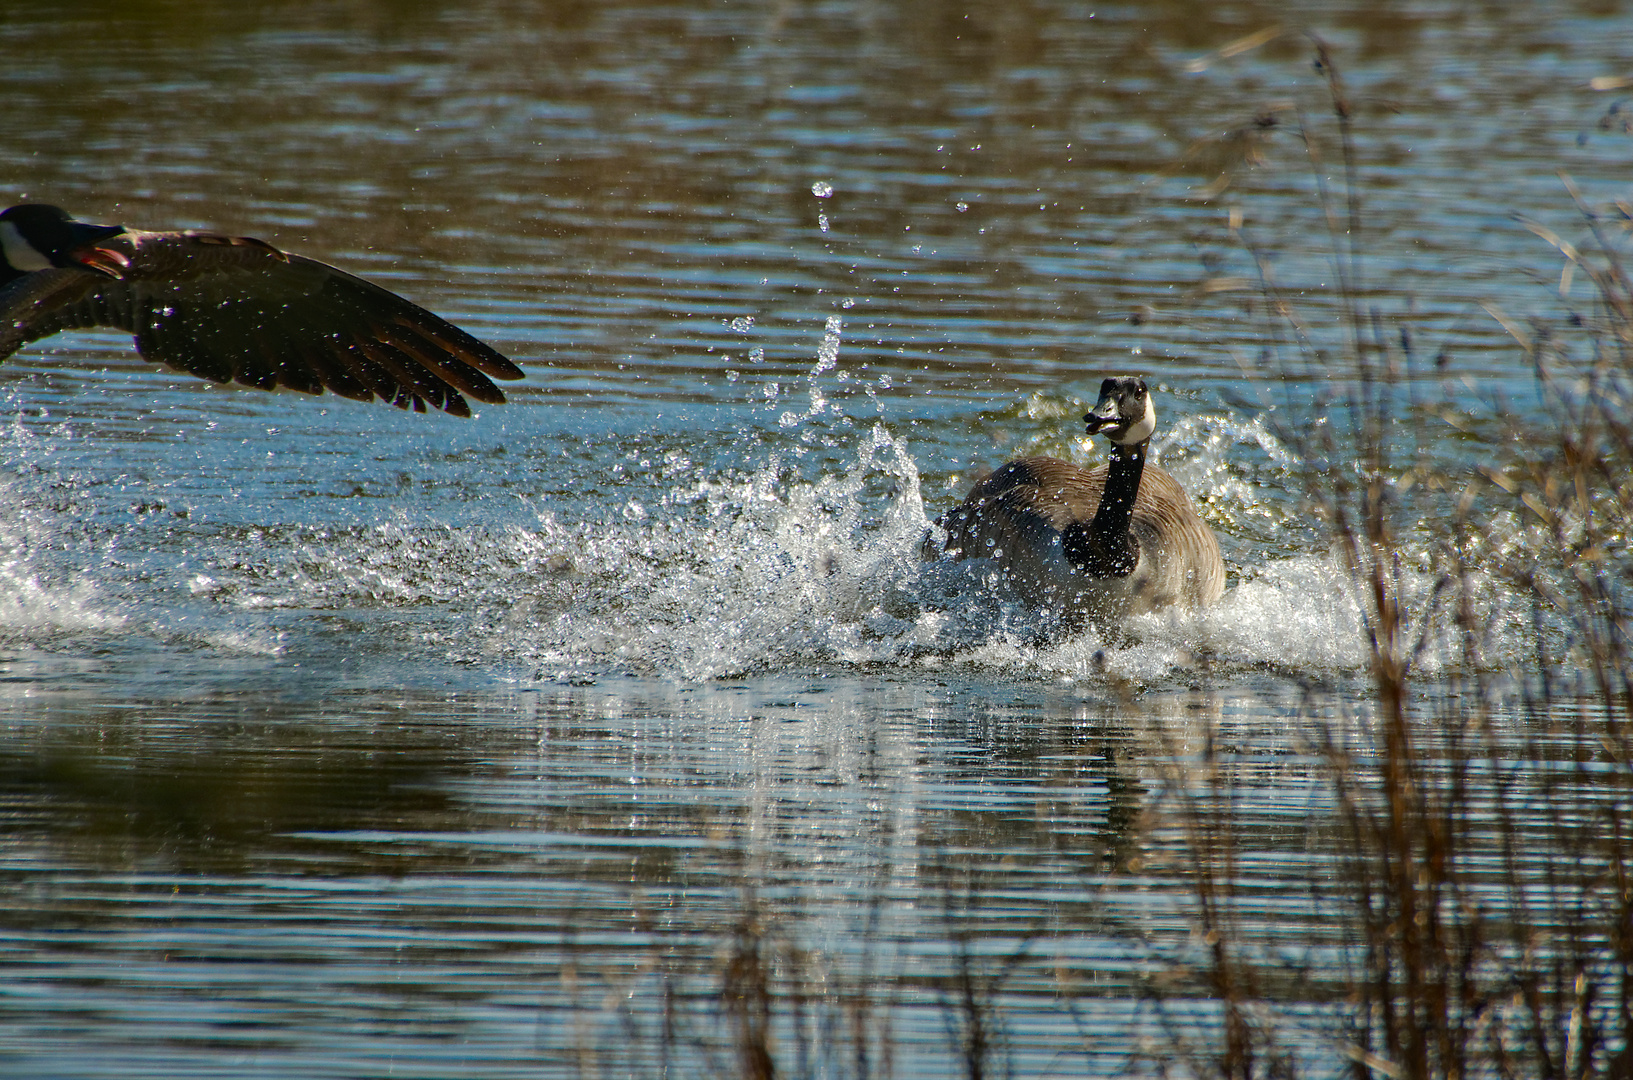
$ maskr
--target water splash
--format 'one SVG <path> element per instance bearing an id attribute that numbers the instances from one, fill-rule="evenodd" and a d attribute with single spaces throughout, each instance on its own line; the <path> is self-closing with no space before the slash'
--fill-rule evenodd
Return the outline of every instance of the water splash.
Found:
<path id="1" fill-rule="evenodd" d="M 0 642 L 11 644 L 43 644 L 61 636 L 118 628 L 124 621 L 103 596 L 91 569 L 63 558 L 63 552 L 82 548 L 59 513 L 65 507 L 41 506 L 24 485 L 11 478 L 0 479 L 0 502 L 10 509 L 0 520 Z"/>
<path id="2" fill-rule="evenodd" d="M 880 424 L 858 442 L 853 463 L 843 474 L 811 482 L 790 480 L 774 460 L 750 477 L 735 481 L 698 480 L 666 497 L 663 516 L 652 523 L 566 527 L 553 520 L 540 522 L 560 569 L 521 620 L 526 646 L 546 678 L 572 679 L 612 670 L 630 670 L 696 680 L 832 664 L 923 671 L 965 666 L 1033 678 L 1157 680 L 1202 664 L 1332 671 L 1361 666 L 1359 613 L 1341 568 L 1323 555 L 1300 555 L 1247 574 L 1217 607 L 1199 614 L 1167 612 L 1140 617 L 1114 638 L 1090 628 L 1053 642 L 1044 623 L 1010 593 L 995 566 L 984 560 L 924 563 L 917 552 L 928 524 L 915 461 L 905 444 Z"/>
<path id="3" fill-rule="evenodd" d="M 1166 612 L 1136 618 L 1115 636 L 1091 628 L 1060 637 L 1012 594 L 988 561 L 924 563 L 917 552 L 930 520 L 912 447 L 885 423 L 856 427 L 823 395 L 824 377 L 835 378 L 844 323 L 833 316 L 808 377 L 813 403 L 774 441 L 753 443 L 747 465 L 734 467 L 681 434 L 656 433 L 640 451 L 654 467 L 609 475 L 593 455 L 552 485 L 584 497 L 523 503 L 525 514 L 437 524 L 409 505 L 368 521 L 339 524 L 321 503 L 279 503 L 295 520 L 247 527 L 112 514 L 88 523 L 62 504 L 28 508 L 28 486 L 79 493 L 65 476 L 18 478 L 3 495 L 22 510 L 0 528 L 0 640 L 42 645 L 89 632 L 216 656 L 374 655 L 455 664 L 525 679 L 580 680 L 630 672 L 695 682 L 749 674 L 844 668 L 922 673 L 949 670 L 1069 682 L 1120 679 L 1146 684 L 1193 678 L 1197 671 L 1268 670 L 1313 675 L 1360 670 L 1366 664 L 1361 609 L 1340 564 L 1322 552 L 1286 491 L 1291 458 L 1260 422 L 1224 416 L 1182 416 L 1165 428 L 1155 453 L 1200 500 L 1225 541 L 1233 585 L 1219 604 L 1200 614 Z M 1420 664 L 1430 670 L 1460 662 L 1455 637 L 1433 627 Z M 1517 625 L 1499 635 L 1494 664 L 1514 655 L 1525 630 Z M 1424 570 L 1407 587 L 1426 597 L 1434 583 Z M 1493 584 L 1491 606 L 1500 610 L 1505 593 Z"/>
<path id="4" fill-rule="evenodd" d="M 528 619 L 526 631 L 541 672 L 561 679 L 613 667 L 697 680 L 800 663 L 862 660 L 870 621 L 891 589 L 915 575 L 916 543 L 925 525 L 916 467 L 903 445 L 880 424 L 860 439 L 854 463 L 844 473 L 811 483 L 789 481 L 776 457 L 752 475 L 736 479 L 699 478 L 663 497 L 663 515 L 652 523 L 583 525 L 565 529 L 552 519 L 540 523 L 555 542 L 556 575 L 546 592 L 547 617 Z"/>
<path id="5" fill-rule="evenodd" d="M 786 429 L 795 427 L 821 416 L 829 407 L 829 402 L 822 388 L 821 377 L 836 368 L 843 331 L 843 317 L 831 314 L 826 320 L 824 336 L 819 348 L 816 362 L 806 376 L 810 405 L 804 413 L 784 412 L 779 418 L 779 426 Z"/>

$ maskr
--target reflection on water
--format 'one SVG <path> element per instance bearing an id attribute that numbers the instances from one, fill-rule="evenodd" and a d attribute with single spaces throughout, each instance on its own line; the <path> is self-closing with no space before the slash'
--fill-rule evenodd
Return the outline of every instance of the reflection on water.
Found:
<path id="1" fill-rule="evenodd" d="M 146 367 L 117 334 L 59 335 L 0 368 L 0 681 L 0 1071 L 10 1075 L 648 1075 L 752 1069 L 736 1055 L 768 1023 L 785 1074 L 948 1076 L 975 1015 L 1015 1074 L 1136 1072 L 1223 1024 L 1215 995 L 1197 987 L 1195 875 L 1179 797 L 1230 775 L 1239 940 L 1267 956 L 1304 1072 L 1337 1072 L 1325 1025 L 1346 939 L 1328 884 L 1345 846 L 1313 746 L 1370 722 L 1360 608 L 1303 495 L 1307 462 L 1288 439 L 1321 371 L 1294 378 L 1259 276 L 1267 272 L 1318 347 L 1343 336 L 1326 227 L 1299 125 L 1326 139 L 1307 43 L 1293 32 L 1241 53 L 1225 48 L 1287 13 L 1179 3 L 1090 12 L 1076 5 L 543 3 L 266 5 L 245 9 L 17 2 L 0 14 L 4 200 L 47 199 L 91 219 L 252 234 L 365 274 L 449 317 L 528 366 L 529 382 L 472 421 L 212 387 Z M 1307 5 L 1300 18 L 1336 45 L 1357 103 L 1368 274 L 1361 291 L 1412 338 L 1404 413 L 1425 476 L 1485 464 L 1507 414 L 1535 407 L 1531 368 L 1497 321 L 1560 310 L 1558 254 L 1511 218 L 1522 212 L 1569 238 L 1581 233 L 1559 169 L 1595 204 L 1624 195 L 1626 140 L 1590 79 L 1621 70 L 1633 30 L 1587 3 L 1556 12 Z M 1077 422 L 1103 373 L 1144 372 L 1163 395 L 1155 458 L 1191 491 L 1224 547 L 1232 590 L 1203 616 L 1149 616 L 1124 635 L 1050 640 L 982 564 L 922 565 L 917 539 L 980 471 L 1022 453 L 1099 458 Z M 1508 582 L 1481 579 L 1487 669 L 1520 668 L 1536 625 Z M 1407 531 L 1400 588 L 1426 604 L 1438 594 L 1425 537 Z M 1461 672 L 1462 643 L 1438 625 L 1414 660 L 1421 673 Z M 1537 717 L 1503 706 L 1506 756 Z M 1584 815 L 1609 805 L 1589 783 Z"/>
<path id="2" fill-rule="evenodd" d="M 353 693 L 321 702 L 254 707 L 236 696 L 172 705 L 10 704 L 4 773 L 9 805 L 7 964 L 14 976 L 12 1044 L 18 1068 L 38 1069 L 67 1052 L 84 1076 L 168 1062 L 201 1068 L 223 1051 L 244 1054 L 251 1070 L 321 1060 L 340 1073 L 396 1061 L 417 1075 L 479 1063 L 551 1061 L 585 1049 L 601 1053 L 624 1022 L 648 1029 L 656 1019 L 627 997 L 665 986 L 706 1034 L 717 950 L 733 946 L 749 899 L 764 903 L 768 937 L 799 944 L 802 978 L 826 979 L 908 1005 L 899 1053 L 928 1070 L 938 1061 L 939 979 L 949 932 L 977 934 L 982 965 L 1018 952 L 1029 959 L 1003 991 L 1024 1003 L 1088 979 L 1102 991 L 1133 989 L 1152 960 L 1142 938 L 1185 936 L 1181 912 L 1143 896 L 1135 824 L 1163 746 L 1114 701 L 989 680 L 940 686 L 816 678 L 686 689 L 643 683 L 470 698 Z M 1141 705 L 1148 719 L 1169 714 L 1179 726 L 1222 714 L 1216 698 L 1185 694 Z M 1050 1054 L 1062 1020 L 1013 1033 L 1024 1058 Z M 1274 724 L 1261 707 L 1240 734 Z"/>

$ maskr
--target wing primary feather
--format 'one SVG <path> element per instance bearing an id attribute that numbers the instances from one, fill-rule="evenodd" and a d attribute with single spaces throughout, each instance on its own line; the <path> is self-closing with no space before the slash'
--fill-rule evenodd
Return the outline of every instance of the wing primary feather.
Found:
<path id="1" fill-rule="evenodd" d="M 408 320 L 399 315 L 396 321 L 421 335 L 451 354 L 458 357 L 484 373 L 498 378 L 511 380 L 525 378 L 525 372 L 513 362 L 479 340 L 424 309 L 416 309 L 434 319 L 434 324 L 422 319 Z"/>
<path id="2" fill-rule="evenodd" d="M 435 342 L 427 341 L 416 330 L 411 334 L 403 328 L 380 328 L 378 336 L 432 372 L 453 388 L 486 403 L 501 404 L 506 400 L 502 391 L 480 372 L 471 366 L 463 356 L 441 352 Z"/>
<path id="3" fill-rule="evenodd" d="M 388 343 L 361 341 L 358 346 L 367 356 L 396 378 L 397 382 L 417 395 L 441 406 L 448 397 L 458 397 L 457 393 L 422 368 L 418 368 L 407 355 Z"/>
<path id="4" fill-rule="evenodd" d="M 372 394 L 387 402 L 395 404 L 401 388 L 391 374 L 370 358 L 364 350 L 355 344 L 344 348 L 336 354 L 336 359 L 345 364 L 360 383 L 368 387 Z"/>
<path id="5" fill-rule="evenodd" d="M 302 365 L 322 386 L 341 396 L 360 401 L 372 401 L 376 396 L 376 392 L 332 351 L 322 347 L 316 347 L 302 343 L 295 347 Z"/>

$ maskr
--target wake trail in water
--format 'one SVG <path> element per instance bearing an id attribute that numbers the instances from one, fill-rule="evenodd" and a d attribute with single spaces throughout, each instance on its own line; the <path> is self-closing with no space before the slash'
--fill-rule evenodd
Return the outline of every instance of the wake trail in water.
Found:
<path id="1" fill-rule="evenodd" d="M 1367 660 L 1361 610 L 1341 564 L 1314 545 L 1287 492 L 1287 456 L 1259 422 L 1224 416 L 1181 416 L 1154 448 L 1221 533 L 1232 584 L 1219 604 L 1201 613 L 1160 612 L 1135 618 L 1114 638 L 1092 627 L 1053 641 L 1044 622 L 1013 595 L 990 560 L 923 562 L 918 547 L 932 521 L 909 444 L 882 422 L 825 436 L 841 464 L 813 478 L 797 466 L 809 429 L 836 409 L 813 391 L 811 409 L 791 417 L 796 439 L 764 451 L 747 468 L 694 463 L 678 442 L 672 469 L 598 489 L 595 498 L 567 504 L 541 499 L 519 523 L 430 524 L 414 510 L 396 505 L 374 520 L 338 522 L 320 499 L 280 502 L 296 520 L 245 528 L 130 512 L 74 519 L 76 503 L 98 497 L 92 489 L 47 499 L 65 480 L 18 474 L 3 481 L 13 513 L 0 528 L 0 642 L 48 646 L 144 636 L 158 649 L 206 655 L 298 656 L 304 663 L 343 662 L 360 653 L 452 663 L 524 679 L 575 681 L 622 673 L 692 681 L 828 667 L 925 673 L 955 669 L 1024 678 L 1159 681 L 1188 678 L 1197 671 L 1268 670 L 1316 677 L 1361 669 Z M 1460 662 L 1454 635 L 1432 639 L 1419 664 L 1430 670 Z M 1402 577 L 1408 590 L 1423 594 L 1432 586 L 1427 572 Z M 562 479 L 563 487 L 595 487 L 586 474 Z"/>

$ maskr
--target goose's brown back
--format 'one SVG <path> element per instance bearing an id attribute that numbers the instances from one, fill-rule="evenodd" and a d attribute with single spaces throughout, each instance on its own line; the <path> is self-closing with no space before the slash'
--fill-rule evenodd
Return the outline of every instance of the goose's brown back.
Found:
<path id="1" fill-rule="evenodd" d="M 1221 597 L 1225 583 L 1225 572 L 1217 540 L 1182 488 L 1166 471 L 1145 464 L 1129 530 L 1140 548 L 1137 569 L 1125 577 L 1096 578 L 1071 564 L 1064 554 L 1063 539 L 1069 529 L 1088 526 L 1100 504 L 1108 469 L 1104 466 L 1090 470 L 1052 457 L 1035 457 L 1008 463 L 976 484 L 963 503 L 937 520 L 947 538 L 939 545 L 934 531 L 925 539 L 925 557 L 992 558 L 1003 566 L 1013 585 L 1028 603 L 1080 621 L 1085 615 L 1102 621 L 1170 606 L 1203 607 Z"/>

